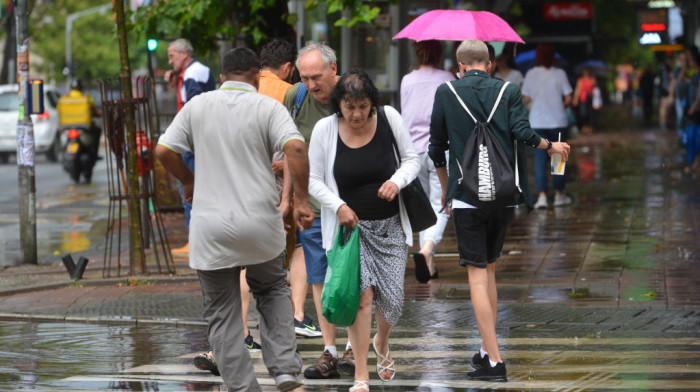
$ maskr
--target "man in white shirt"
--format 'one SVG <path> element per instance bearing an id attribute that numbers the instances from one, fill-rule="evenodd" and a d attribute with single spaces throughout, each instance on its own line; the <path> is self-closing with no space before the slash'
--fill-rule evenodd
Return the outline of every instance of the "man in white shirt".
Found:
<path id="1" fill-rule="evenodd" d="M 283 150 L 288 158 L 298 204 L 294 212 L 299 228 L 310 228 L 315 214 L 307 206 L 309 168 L 305 142 L 285 108 L 273 99 L 257 93 L 260 75 L 260 62 L 253 51 L 237 47 L 224 55 L 221 89 L 196 96 L 181 110 L 159 141 L 156 154 L 166 169 L 183 182 L 185 199 L 193 202 L 190 236 L 190 267 L 197 270 L 204 299 L 204 314 L 209 326 L 209 338 L 219 370 L 229 390 L 260 390 L 249 354 L 243 342 L 245 337 L 241 317 L 240 268 L 246 266 L 248 283 L 257 301 L 257 308 L 261 315 L 260 328 L 265 363 L 279 390 L 290 390 L 300 386 L 301 359 L 296 347 L 292 307 L 284 266 L 285 236 L 271 161 L 275 151 Z M 194 174 L 182 161 L 180 154 L 186 151 L 195 152 L 198 156 Z"/>

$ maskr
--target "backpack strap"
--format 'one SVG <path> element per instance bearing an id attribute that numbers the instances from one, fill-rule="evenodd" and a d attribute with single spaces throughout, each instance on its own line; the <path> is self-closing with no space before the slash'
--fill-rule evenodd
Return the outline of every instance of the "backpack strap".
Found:
<path id="1" fill-rule="evenodd" d="M 295 119 L 298 115 L 302 106 L 305 97 L 307 92 L 307 88 L 303 82 L 301 82 L 296 92 L 295 98 L 290 112 L 292 119 Z"/>
<path id="2" fill-rule="evenodd" d="M 489 123 L 497 108 L 501 100 L 506 87 L 510 82 L 506 81 L 500 90 L 497 99 L 487 120 L 486 119 L 486 123 Z M 451 82 L 447 82 L 448 86 L 455 96 L 461 105 L 473 120 L 476 124 L 478 122 L 474 116 L 470 111 L 466 105 L 456 92 Z"/>

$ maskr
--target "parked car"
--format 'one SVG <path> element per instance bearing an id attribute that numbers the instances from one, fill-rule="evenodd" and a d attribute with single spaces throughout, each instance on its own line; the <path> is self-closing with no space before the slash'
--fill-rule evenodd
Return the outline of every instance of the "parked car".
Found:
<path id="1" fill-rule="evenodd" d="M 44 106 L 45 110 L 43 114 L 31 116 L 33 125 L 36 154 L 45 154 L 51 162 L 56 162 L 60 156 L 62 148 L 59 133 L 59 119 L 56 107 L 60 96 L 59 91 L 53 86 L 44 85 Z M 0 163 L 6 163 L 11 155 L 16 154 L 17 148 L 17 128 L 19 99 L 18 94 L 18 85 L 0 85 Z"/>

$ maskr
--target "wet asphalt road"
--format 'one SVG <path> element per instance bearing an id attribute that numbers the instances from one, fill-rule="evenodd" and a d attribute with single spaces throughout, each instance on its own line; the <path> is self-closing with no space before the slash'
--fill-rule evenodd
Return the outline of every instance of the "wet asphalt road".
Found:
<path id="1" fill-rule="evenodd" d="M 489 384 L 465 381 L 470 357 L 479 345 L 464 269 L 456 266 L 454 239 L 446 232 L 439 259 L 440 279 L 423 286 L 412 280 L 412 262 L 408 264 L 404 314 L 392 337 L 391 349 L 398 366 L 397 380 L 383 385 L 373 374 L 372 391 L 414 391 L 539 390 L 550 391 L 694 391 L 700 389 L 700 291 L 697 286 L 700 257 L 700 191 L 697 178 L 683 170 L 683 155 L 671 133 L 647 131 L 583 136 L 574 143 L 572 161 L 567 164 L 568 192 L 575 197 L 573 206 L 519 214 L 510 231 L 497 270 L 500 303 L 498 336 L 511 380 L 506 384 Z M 221 379 L 193 368 L 192 356 L 206 347 L 205 327 L 201 319 L 201 301 L 196 282 L 178 285 L 156 282 L 152 287 L 70 286 L 48 291 L 0 297 L 0 310 L 17 315 L 0 322 L 0 339 L 4 342 L 0 359 L 0 389 L 89 390 L 222 390 Z M 89 222 L 95 234 L 105 195 L 94 196 L 98 186 L 70 188 L 68 176 L 54 173 L 56 184 L 37 197 L 48 206 L 41 214 L 62 233 L 80 232 L 73 223 L 55 223 L 72 216 Z M 323 344 L 321 339 L 297 339 L 305 367 L 316 361 Z M 346 391 L 352 380 L 345 378 L 327 381 L 307 380 L 307 391 Z M 266 390 L 273 390 L 259 353 L 253 353 L 257 375 Z M 2 228 L 12 235 L 12 213 L 4 210 L 9 193 L 2 190 Z M 254 312 L 249 319 L 253 335 L 259 336 Z M 338 329 L 338 347 L 345 343 L 346 333 Z M 9 178 L 16 177 L 16 166 L 10 165 Z M 79 236 L 58 243 L 80 243 Z M 312 302 L 307 300 L 306 311 L 313 316 Z M 44 252 L 47 263 L 56 258 Z M 370 370 L 375 356 L 370 353 Z"/>

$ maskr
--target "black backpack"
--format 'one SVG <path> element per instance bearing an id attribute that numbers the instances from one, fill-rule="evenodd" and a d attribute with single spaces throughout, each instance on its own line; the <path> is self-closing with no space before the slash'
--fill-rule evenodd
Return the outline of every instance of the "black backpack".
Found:
<path id="1" fill-rule="evenodd" d="M 492 210 L 517 205 L 522 192 L 519 183 L 517 147 L 517 141 L 514 140 L 515 161 L 515 171 L 511 166 L 506 155 L 497 139 L 492 133 L 489 123 L 499 104 L 509 82 L 505 82 L 500 91 L 498 97 L 486 122 L 478 121 L 469 110 L 450 82 L 447 84 L 457 98 L 459 102 L 475 123 L 474 130 L 466 142 L 461 163 L 458 166 L 462 172 L 462 177 L 458 182 L 467 195 L 469 202 L 479 209 Z"/>

